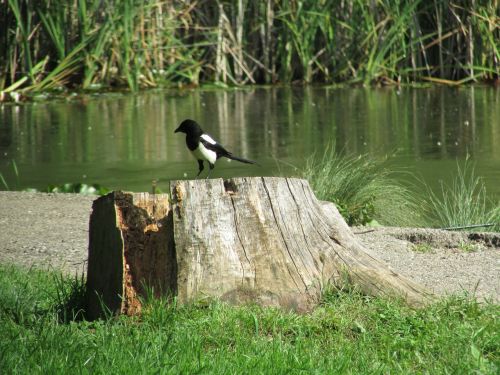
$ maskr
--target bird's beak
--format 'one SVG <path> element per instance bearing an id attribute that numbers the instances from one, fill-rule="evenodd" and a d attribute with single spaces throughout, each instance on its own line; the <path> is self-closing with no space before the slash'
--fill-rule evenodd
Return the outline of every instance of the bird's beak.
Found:
<path id="1" fill-rule="evenodd" d="M 178 127 L 174 132 L 175 133 L 179 132 L 180 131 Z"/>

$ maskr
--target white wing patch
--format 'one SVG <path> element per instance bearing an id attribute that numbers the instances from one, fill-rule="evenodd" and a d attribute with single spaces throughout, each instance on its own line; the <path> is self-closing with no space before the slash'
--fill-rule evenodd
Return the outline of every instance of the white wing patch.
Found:
<path id="1" fill-rule="evenodd" d="M 215 164 L 217 157 L 216 152 L 209 150 L 200 142 L 198 148 L 192 151 L 193 156 L 198 160 L 207 160 L 210 164 Z M 213 141 L 215 144 L 215 141 L 209 137 L 205 135 L 201 136 L 208 142 Z M 208 139 L 206 138 L 204 137 L 208 137 Z"/>
<path id="2" fill-rule="evenodd" d="M 209 143 L 212 144 L 216 144 L 216 141 L 210 137 L 210 136 L 206 134 L 202 134 L 201 137 L 203 139 Z"/>

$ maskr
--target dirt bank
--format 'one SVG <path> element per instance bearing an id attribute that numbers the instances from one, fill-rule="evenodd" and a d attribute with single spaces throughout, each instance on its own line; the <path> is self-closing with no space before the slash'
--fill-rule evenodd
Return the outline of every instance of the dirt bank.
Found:
<path id="1" fill-rule="evenodd" d="M 460 233 L 426 229 L 398 228 L 352 228 L 357 236 L 366 246 L 373 255 L 386 262 L 393 270 L 419 282 L 438 293 L 461 293 L 465 291 L 481 298 L 491 299 L 498 303 L 500 299 L 500 233 L 480 234 Z M 14 263 L 29 267 L 51 267 L 62 270 L 67 273 L 80 273 L 85 270 L 87 254 L 88 236 L 88 224 L 92 202 L 96 197 L 73 194 L 55 194 L 12 192 L 0 192 L 0 263 Z"/>

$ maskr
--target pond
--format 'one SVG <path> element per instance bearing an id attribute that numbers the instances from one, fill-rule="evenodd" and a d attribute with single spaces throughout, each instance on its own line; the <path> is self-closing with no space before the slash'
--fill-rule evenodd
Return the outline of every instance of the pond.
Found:
<path id="1" fill-rule="evenodd" d="M 183 119 L 190 118 L 197 120 L 206 131 L 237 155 L 256 160 L 260 166 L 220 160 L 211 177 L 278 175 L 295 175 L 310 156 L 335 142 L 338 150 L 354 154 L 367 154 L 379 158 L 389 156 L 390 167 L 411 172 L 434 187 L 439 186 L 439 180 L 449 181 L 456 171 L 456 162 L 464 161 L 468 154 L 476 166 L 476 174 L 483 176 L 491 198 L 500 199 L 500 90 L 490 87 L 469 86 L 457 88 L 435 87 L 429 88 L 377 89 L 310 86 L 267 88 L 172 90 L 150 91 L 137 94 L 117 94 L 75 95 L 66 100 L 0 105 L 0 171 L 11 189 L 35 188 L 44 189 L 47 185 L 73 182 L 98 183 L 111 189 L 150 191 L 152 180 L 156 179 L 161 190 L 166 191 L 170 179 L 195 178 L 198 163 L 187 152 L 183 134 L 174 134 L 174 130 Z M 12 160 L 18 168 L 16 175 Z M 0 180 L 0 190 L 5 188 Z"/>

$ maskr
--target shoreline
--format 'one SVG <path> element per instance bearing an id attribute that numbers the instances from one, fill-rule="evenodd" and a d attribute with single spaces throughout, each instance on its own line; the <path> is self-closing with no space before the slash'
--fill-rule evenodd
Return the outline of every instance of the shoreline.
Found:
<path id="1" fill-rule="evenodd" d="M 238 90 L 267 89 L 292 88 L 324 88 L 335 89 L 358 88 L 376 90 L 426 89 L 437 87 L 446 87 L 450 88 L 455 87 L 480 87 L 498 89 L 500 86 L 500 80 L 492 82 L 488 81 L 478 81 L 470 83 L 464 83 L 458 84 L 454 81 L 439 82 L 423 81 L 418 81 L 406 83 L 392 84 L 380 84 L 380 83 L 365 85 L 358 82 L 348 82 L 326 83 L 318 82 L 304 83 L 287 83 L 239 85 L 221 84 L 212 83 L 208 82 L 197 85 L 179 85 L 171 86 L 167 85 L 152 88 L 148 87 L 142 88 L 135 91 L 131 90 L 125 86 L 121 87 L 100 86 L 94 89 L 74 88 L 71 89 L 65 88 L 46 90 L 31 90 L 20 89 L 16 91 L 4 91 L 0 90 L 0 105 L 17 105 L 27 103 L 45 103 L 57 101 L 64 101 L 69 102 L 86 100 L 91 97 L 100 96 L 119 96 L 132 95 L 151 92 L 174 92 L 180 95 L 194 90 L 207 91 L 222 90 Z"/>

